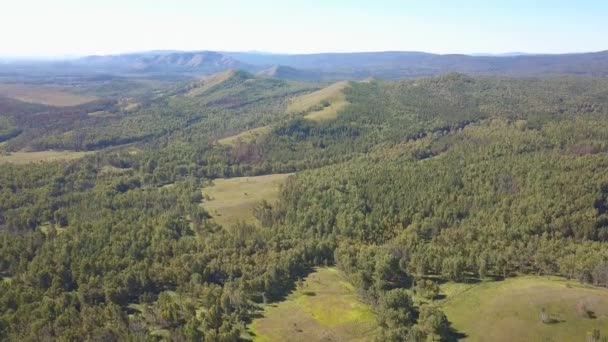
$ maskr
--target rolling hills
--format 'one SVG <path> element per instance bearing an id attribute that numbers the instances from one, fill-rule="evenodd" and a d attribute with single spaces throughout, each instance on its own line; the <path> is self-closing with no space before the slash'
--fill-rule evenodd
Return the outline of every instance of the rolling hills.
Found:
<path id="1" fill-rule="evenodd" d="M 0 163 L 0 339 L 26 341 L 51 340 L 191 340 L 288 339 L 356 338 L 389 341 L 415 340 L 496 339 L 496 334 L 558 340 L 561 335 L 574 338 L 603 335 L 605 288 L 608 284 L 608 78 L 583 76 L 520 77 L 450 73 L 416 79 L 320 82 L 290 80 L 288 74 L 306 69 L 306 63 L 328 66 L 322 75 L 367 75 L 409 60 L 427 60 L 431 72 L 442 70 L 427 54 L 352 55 L 343 59 L 343 70 L 333 66 L 334 55 L 296 57 L 289 69 L 271 67 L 285 64 L 284 56 L 275 56 L 266 72 L 228 68 L 219 56 L 199 62 L 173 51 L 151 53 L 150 67 L 120 75 L 0 76 L 5 82 L 40 87 L 55 86 L 71 94 L 96 96 L 96 100 L 65 107 L 0 96 L 0 151 L 4 160 L 53 159 L 36 164 Z M 590 299 L 577 311 L 578 298 Z M 228 69 L 207 75 L 212 68 Z"/>

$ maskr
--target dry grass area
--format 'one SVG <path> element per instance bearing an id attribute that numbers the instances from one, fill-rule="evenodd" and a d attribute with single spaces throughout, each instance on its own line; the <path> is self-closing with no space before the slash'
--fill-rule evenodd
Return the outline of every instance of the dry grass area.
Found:
<path id="1" fill-rule="evenodd" d="M 263 317 L 253 321 L 249 328 L 253 341 L 371 341 L 377 332 L 377 324 L 374 314 L 369 306 L 360 301 L 353 286 L 346 280 L 341 272 L 335 268 L 318 268 L 304 280 L 303 285 L 290 294 L 286 300 L 276 304 L 267 305 L 264 310 Z"/>
<path id="2" fill-rule="evenodd" d="M 91 112 L 87 114 L 88 116 L 93 117 L 107 118 L 108 117 L 114 117 L 118 116 L 114 113 L 109 112 L 105 111 L 97 111 L 95 112 Z"/>
<path id="3" fill-rule="evenodd" d="M 97 97 L 71 93 L 63 90 L 51 87 L 23 84 L 0 84 L 0 95 L 22 101 L 27 102 L 62 107 L 79 105 L 85 103 L 90 102 L 98 98 Z"/>
<path id="4" fill-rule="evenodd" d="M 244 143 L 250 143 L 254 142 L 258 139 L 268 134 L 271 130 L 271 126 L 264 126 L 245 131 L 235 135 L 223 138 L 218 140 L 218 143 L 222 145 L 234 146 L 240 141 Z"/>
<path id="5" fill-rule="evenodd" d="M 83 157 L 90 152 L 61 151 L 44 151 L 30 152 L 20 151 L 18 152 L 3 152 L 0 155 L 0 164 L 12 163 L 13 164 L 25 164 L 37 162 L 64 161 L 77 159 Z"/>
<path id="6" fill-rule="evenodd" d="M 190 90 L 187 94 L 187 96 L 196 96 L 200 95 L 204 93 L 210 89 L 220 84 L 234 76 L 236 72 L 235 70 L 230 70 L 218 73 L 204 78 L 200 80 L 196 87 Z"/>
<path id="7" fill-rule="evenodd" d="M 343 91 L 349 86 L 349 82 L 345 81 L 340 81 L 320 90 L 304 95 L 300 96 L 294 99 L 287 109 L 291 113 L 301 113 L 305 114 L 305 118 L 315 121 L 331 120 L 336 118 L 340 110 L 344 108 L 348 103 Z"/>
<path id="8" fill-rule="evenodd" d="M 577 282 L 555 277 L 544 277 L 524 276 L 497 282 L 486 282 L 478 284 L 444 284 L 441 291 L 447 296 L 442 304 L 442 308 L 455 329 L 467 335 L 466 340 L 475 341 L 585 341 L 594 329 L 600 329 L 602 336 L 608 336 L 608 289 L 583 286 Z M 543 308 L 550 319 L 549 324 L 541 322 L 540 315 Z M 591 314 L 587 316 L 582 314 L 576 307 L 582 303 Z"/>
<path id="9" fill-rule="evenodd" d="M 252 210 L 256 203 L 262 200 L 272 202 L 276 200 L 279 193 L 280 187 L 290 174 L 273 174 L 264 176 L 248 177 L 241 177 L 225 179 L 215 179 L 212 186 L 203 188 L 202 192 L 205 197 L 203 202 L 203 206 L 211 215 L 215 222 L 227 228 L 239 222 L 255 223 L 256 221 Z"/>

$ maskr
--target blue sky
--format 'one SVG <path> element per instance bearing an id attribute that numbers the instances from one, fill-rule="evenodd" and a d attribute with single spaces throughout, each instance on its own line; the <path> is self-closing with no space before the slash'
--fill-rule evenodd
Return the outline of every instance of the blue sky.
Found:
<path id="1" fill-rule="evenodd" d="M 254 50 L 274 52 L 302 53 L 399 50 L 444 53 L 498 53 L 515 51 L 557 53 L 608 50 L 608 1 L 515 0 L 495 1 L 436 1 L 380 0 L 370 1 L 350 0 L 250 0 L 52 0 L 2 0 L 0 12 L 0 56 L 38 56 L 104 54 L 160 49 L 244 51 Z"/>

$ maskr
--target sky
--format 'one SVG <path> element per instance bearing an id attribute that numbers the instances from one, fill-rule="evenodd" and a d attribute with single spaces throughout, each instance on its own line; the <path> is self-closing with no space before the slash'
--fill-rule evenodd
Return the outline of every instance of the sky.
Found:
<path id="1" fill-rule="evenodd" d="M 458 1 L 408 0 L 180 0 L 0 0 L 0 56 L 70 56 L 172 49 L 179 50 L 261 51 L 280 53 L 352 52 L 359 51 L 421 51 L 437 53 L 503 53 L 507 52 L 560 53 L 608 50 L 608 1 L 570 0 L 508 0 L 498 1 L 462 0 Z"/>

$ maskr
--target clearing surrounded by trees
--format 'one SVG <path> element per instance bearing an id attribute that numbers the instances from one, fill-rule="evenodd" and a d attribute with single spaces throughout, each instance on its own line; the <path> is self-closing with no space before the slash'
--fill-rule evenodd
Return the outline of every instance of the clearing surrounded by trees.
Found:
<path id="1" fill-rule="evenodd" d="M 262 137 L 267 134 L 271 131 L 271 126 L 263 126 L 261 127 L 255 128 L 242 132 L 238 134 L 226 137 L 218 140 L 218 143 L 222 145 L 235 146 L 239 141 L 243 143 L 250 143 L 255 142 L 258 138 Z"/>
<path id="2" fill-rule="evenodd" d="M 0 154 L 0 164 L 10 163 L 13 164 L 25 164 L 37 162 L 64 161 L 77 159 L 85 156 L 88 152 L 66 151 L 54 151 L 51 150 L 47 151 L 31 151 L 5 152 L 5 154 Z"/>
<path id="3" fill-rule="evenodd" d="M 371 307 L 361 301 L 354 288 L 335 267 L 317 269 L 303 281 L 298 282 L 297 288 L 284 301 L 266 306 L 262 318 L 254 320 L 250 327 L 253 341 L 368 341 L 373 339 L 377 329 L 377 324 Z"/>
<path id="4" fill-rule="evenodd" d="M 443 301 L 442 308 L 455 330 L 466 335 L 467 341 L 584 341 L 595 329 L 599 329 L 602 336 L 608 336 L 608 289 L 582 285 L 576 281 L 569 281 L 562 278 L 553 277 L 523 276 L 496 282 L 485 282 L 477 284 L 467 284 L 449 283 L 442 285 L 441 290 L 447 296 Z M 545 314 L 545 323 L 540 317 L 543 310 Z"/>
<path id="5" fill-rule="evenodd" d="M 277 200 L 281 184 L 292 174 L 272 174 L 268 175 L 251 177 L 240 177 L 214 180 L 212 186 L 203 188 L 203 194 L 206 198 L 203 202 L 203 206 L 211 215 L 215 222 L 227 228 L 239 222 L 255 223 L 255 218 L 252 211 L 255 204 L 263 200 L 270 202 Z"/>

